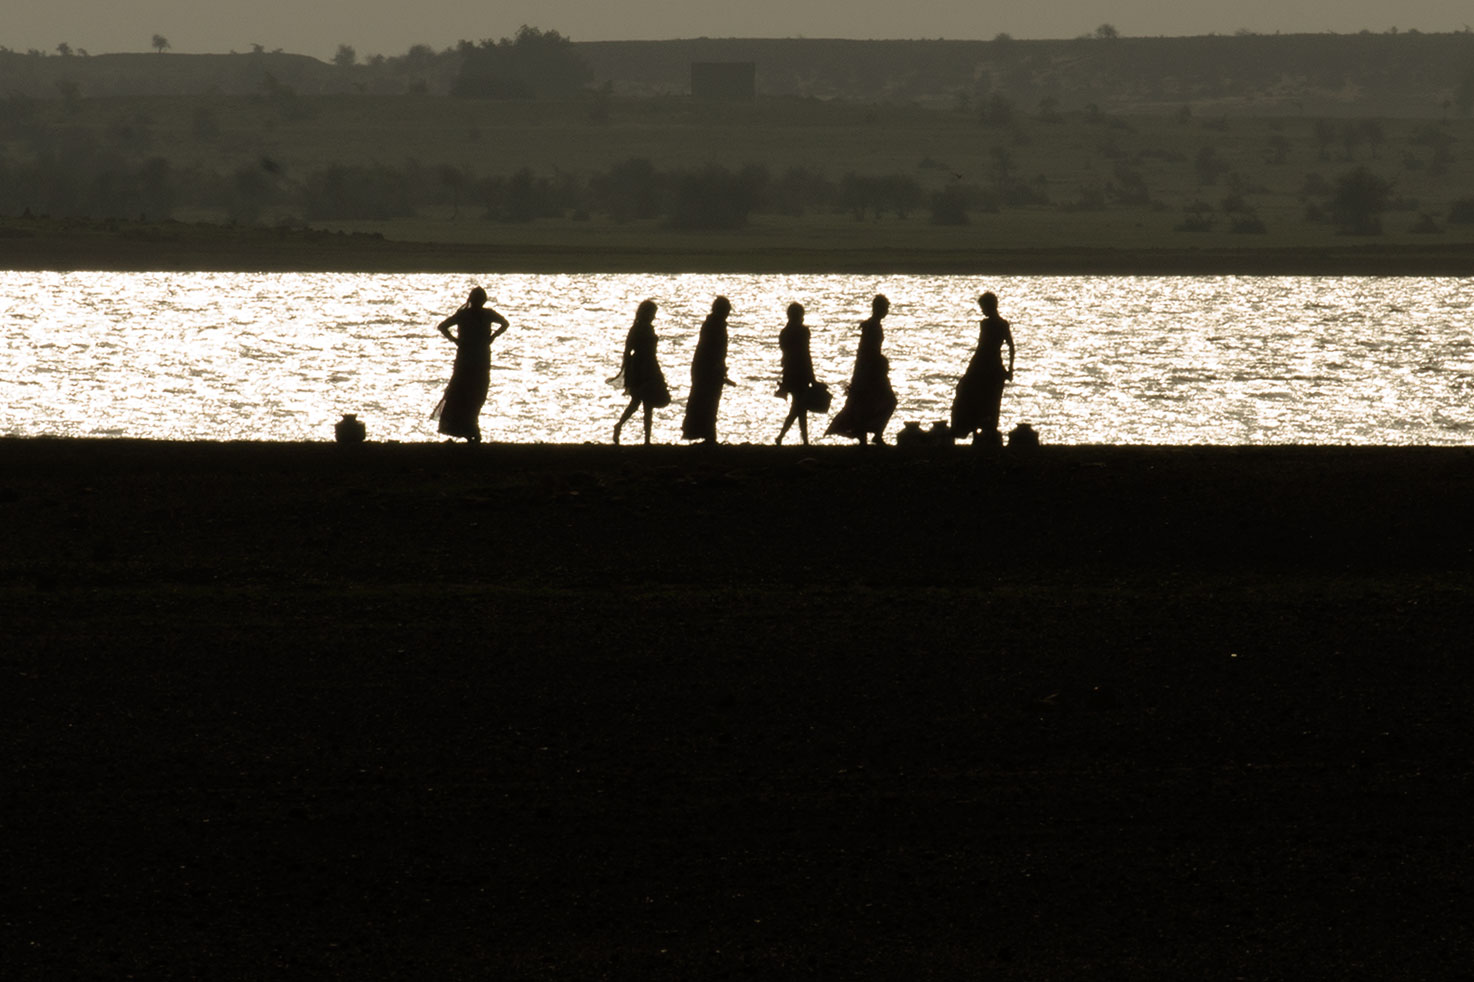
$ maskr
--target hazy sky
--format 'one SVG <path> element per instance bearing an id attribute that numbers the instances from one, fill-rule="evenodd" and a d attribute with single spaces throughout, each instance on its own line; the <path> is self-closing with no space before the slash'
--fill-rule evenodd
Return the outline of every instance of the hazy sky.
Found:
<path id="1" fill-rule="evenodd" d="M 247 51 L 254 44 L 328 58 L 340 43 L 351 44 L 361 54 L 400 54 L 418 42 L 440 49 L 458 40 L 508 36 L 524 23 L 561 32 L 577 40 L 697 37 L 991 38 L 1003 31 L 1019 38 L 1067 38 L 1085 34 L 1106 21 L 1128 36 L 1230 33 L 1243 28 L 1263 33 L 1417 29 L 1427 32 L 1459 30 L 1474 20 L 1470 0 L 1248 0 L 1117 0 L 1107 3 L 1065 0 L 1030 3 L 998 0 L 491 0 L 20 0 L 12 0 L 0 22 L 0 44 L 16 50 L 35 48 L 50 52 L 63 42 L 90 52 L 146 51 L 155 32 L 166 37 L 177 52 Z"/>

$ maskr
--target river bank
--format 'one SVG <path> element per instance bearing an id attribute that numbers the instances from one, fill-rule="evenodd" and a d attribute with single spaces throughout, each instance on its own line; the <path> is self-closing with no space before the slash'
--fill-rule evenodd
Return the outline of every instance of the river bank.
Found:
<path id="1" fill-rule="evenodd" d="M 0 440 L 0 612 L 6 629 L 0 730 L 7 748 L 0 847 L 12 964 L 26 976 L 251 977 L 304 970 L 360 977 L 877 977 L 1265 977 L 1306 972 L 1433 978 L 1461 971 L 1467 924 L 1470 667 L 1474 454 L 1466 449 L 1046 447 L 1035 455 L 903 454 L 894 448 L 612 447 L 153 443 L 142 441 Z"/>
<path id="2" fill-rule="evenodd" d="M 425 242 L 396 240 L 377 233 L 159 222 L 11 219 L 0 220 L 0 268 L 18 270 L 343 272 L 612 273 L 819 273 L 1051 275 L 1343 275 L 1474 276 L 1474 243 L 1455 241 L 1424 245 L 1351 240 L 1328 246 L 1199 245 L 1195 240 L 1176 247 L 1069 247 L 1047 248 L 871 247 L 834 243 L 820 247 L 795 247 L 763 238 L 716 236 L 693 243 L 690 236 L 652 234 L 642 246 L 623 242 L 614 247 L 600 238 L 572 234 L 541 242 Z"/>

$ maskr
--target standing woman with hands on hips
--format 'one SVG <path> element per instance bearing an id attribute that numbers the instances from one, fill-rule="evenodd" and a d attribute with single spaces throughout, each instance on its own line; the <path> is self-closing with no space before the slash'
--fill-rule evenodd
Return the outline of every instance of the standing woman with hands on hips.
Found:
<path id="1" fill-rule="evenodd" d="M 471 290 L 466 303 L 437 326 L 439 333 L 456 345 L 456 352 L 450 381 L 440 402 L 432 412 L 432 418 L 439 418 L 439 433 L 452 437 L 461 437 L 472 443 L 481 443 L 479 414 L 485 402 L 489 387 L 490 343 L 509 327 L 509 321 L 487 305 L 487 293 L 478 286 Z M 493 333 L 491 325 L 498 325 Z"/>

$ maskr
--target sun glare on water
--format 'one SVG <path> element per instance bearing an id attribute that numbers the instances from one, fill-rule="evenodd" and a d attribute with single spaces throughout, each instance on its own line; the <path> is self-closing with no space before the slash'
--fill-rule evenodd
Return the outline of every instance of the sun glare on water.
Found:
<path id="1" fill-rule="evenodd" d="M 656 300 L 660 360 L 676 402 L 656 415 L 655 440 L 676 443 L 697 330 L 716 294 L 731 298 L 729 376 L 717 427 L 724 443 L 772 443 L 786 408 L 774 394 L 780 367 L 777 336 L 792 300 L 805 305 L 817 377 L 836 388 L 849 377 L 860 323 L 877 291 L 892 300 L 884 341 L 899 402 L 890 433 L 909 419 L 928 424 L 947 417 L 954 388 L 978 338 L 978 293 L 993 290 L 1018 342 L 1016 377 L 1003 396 L 1003 429 L 1028 421 L 1051 443 L 1200 444 L 1464 444 L 1474 439 L 1474 280 L 1445 278 L 1055 277 L 668 275 L 430 275 L 0 272 L 0 434 L 191 439 L 328 440 L 341 413 L 357 413 L 372 440 L 439 441 L 431 413 L 449 376 L 454 349 L 433 328 L 479 282 L 513 327 L 493 344 L 491 388 L 480 424 L 491 442 L 607 442 L 625 399 L 604 381 L 617 371 L 625 332 L 641 299 Z"/>

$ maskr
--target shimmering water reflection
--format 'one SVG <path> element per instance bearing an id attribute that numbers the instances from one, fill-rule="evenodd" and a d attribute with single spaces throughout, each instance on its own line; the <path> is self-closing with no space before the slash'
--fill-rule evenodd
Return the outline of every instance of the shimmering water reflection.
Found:
<path id="1" fill-rule="evenodd" d="M 876 291 L 891 298 L 886 346 L 900 403 L 893 424 L 946 418 L 954 386 L 977 339 L 977 292 L 995 290 L 1019 342 L 1017 378 L 1004 394 L 1003 428 L 1028 420 L 1053 443 L 1190 443 L 1463 444 L 1474 431 L 1473 279 L 1465 278 L 1054 277 L 659 275 L 432 275 L 0 272 L 0 434 L 280 440 L 327 439 L 340 413 L 357 412 L 373 440 L 438 440 L 430 413 L 447 381 L 453 350 L 432 328 L 479 281 L 514 327 L 494 344 L 491 392 L 481 423 L 488 440 L 605 443 L 625 399 L 603 381 L 616 372 L 623 336 L 640 299 L 657 300 L 660 355 L 677 402 L 656 416 L 656 440 L 676 442 L 697 328 L 718 292 L 733 300 L 729 375 L 740 384 L 725 394 L 717 427 L 726 442 L 770 442 L 782 421 L 785 403 L 773 396 L 779 365 L 777 336 L 790 300 L 806 305 L 817 375 L 835 384 L 848 378 L 860 321 Z"/>

